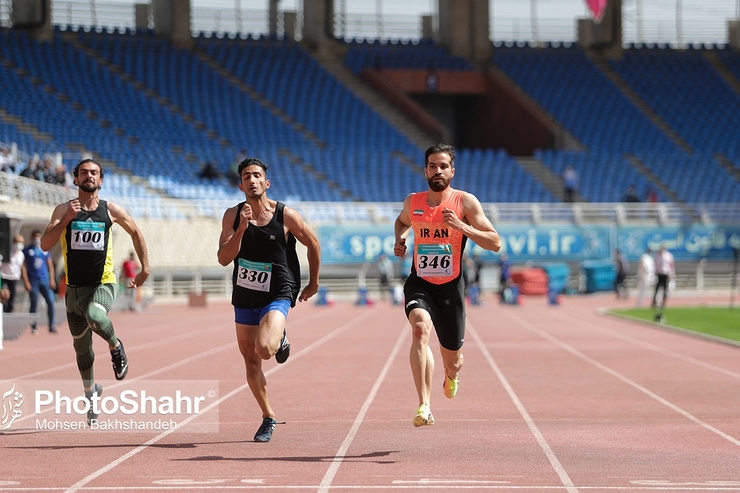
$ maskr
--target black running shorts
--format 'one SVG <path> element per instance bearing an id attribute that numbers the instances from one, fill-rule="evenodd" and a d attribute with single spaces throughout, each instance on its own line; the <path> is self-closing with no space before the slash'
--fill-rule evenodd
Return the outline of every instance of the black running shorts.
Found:
<path id="1" fill-rule="evenodd" d="M 463 293 L 437 288 L 433 285 L 414 276 L 409 276 L 404 287 L 405 303 L 405 310 L 407 317 L 412 310 L 418 308 L 426 310 L 430 314 L 439 342 L 443 348 L 453 351 L 459 350 L 463 346 L 465 331 L 465 298 Z"/>

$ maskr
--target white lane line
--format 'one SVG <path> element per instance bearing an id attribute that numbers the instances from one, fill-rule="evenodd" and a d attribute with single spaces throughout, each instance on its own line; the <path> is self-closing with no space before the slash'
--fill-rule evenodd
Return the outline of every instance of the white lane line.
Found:
<path id="1" fill-rule="evenodd" d="M 195 414 L 178 423 L 178 428 L 170 429 L 158 435 L 84 478 L 65 490 L 65 493 L 74 493 L 81 489 L 86 489 L 85 486 L 98 477 L 111 470 L 128 459 L 145 450 L 151 445 L 153 445 L 178 429 L 186 425 L 194 419 L 200 416 Z M 349 329 L 372 314 L 374 310 L 371 309 L 352 319 L 302 350 L 291 356 L 291 358 L 282 365 L 277 365 L 265 372 L 265 376 L 269 376 L 317 348 Z M 201 414 L 205 414 L 212 409 L 235 395 L 248 388 L 248 384 L 244 383 L 239 387 L 226 394 L 206 407 Z"/>
<path id="2" fill-rule="evenodd" d="M 132 351 L 136 352 L 144 349 L 155 348 L 165 345 L 171 345 L 173 342 L 192 338 L 215 330 L 219 330 L 221 326 L 234 328 L 233 321 L 229 322 L 224 322 L 217 325 L 212 325 L 210 319 L 207 323 L 208 327 L 174 335 L 164 339 L 158 339 L 150 342 L 128 347 L 127 351 L 130 355 Z M 0 380 L 0 385 L 20 380 L 28 380 L 49 373 L 57 373 L 62 370 L 72 367 L 77 368 L 76 362 L 72 362 L 51 368 L 41 370 L 23 375 L 20 375 L 11 379 Z M 289 323 L 291 327 L 297 326 L 310 320 L 324 315 L 320 312 L 316 312 L 296 319 L 291 319 Z M 69 350 L 70 344 L 52 346 L 51 348 L 55 350 Z M 161 372 L 162 371 L 154 371 L 136 378 L 138 379 L 148 377 Z M 167 324 L 165 322 L 148 327 L 148 331 Z M 184 360 L 169 366 L 172 368 L 182 365 L 185 361 Z M 33 353 L 35 351 L 27 351 L 29 352 L 19 353 L 24 355 Z M 109 385 L 111 389 L 123 384 L 115 384 L 115 386 Z M 196 356 L 207 356 L 205 353 Z"/>
<path id="3" fill-rule="evenodd" d="M 505 313 L 506 316 L 530 331 L 537 334 L 579 358 L 623 382 L 646 395 L 693 422 L 737 446 L 740 446 L 740 440 L 731 436 L 703 421 L 692 414 L 667 400 L 643 386 L 616 371 L 597 361 L 564 342 L 558 339 L 547 332 L 512 314 Z"/>
<path id="4" fill-rule="evenodd" d="M 207 483 L 190 484 L 186 482 L 180 485 L 175 484 L 150 486 L 116 486 L 82 487 L 80 491 L 98 492 L 103 491 L 121 492 L 162 491 L 255 491 L 290 491 L 315 490 L 320 486 L 307 484 L 267 486 L 263 484 L 247 484 L 253 480 L 242 480 L 242 484 L 224 484 L 230 479 L 214 480 Z M 455 490 L 476 491 L 522 491 L 526 492 L 545 491 L 565 491 L 563 485 L 498 485 L 494 484 L 480 485 L 429 484 L 407 485 L 385 485 L 334 485 L 329 488 L 334 491 L 356 490 L 363 491 L 371 490 L 384 491 L 428 491 L 432 490 L 447 491 Z M 606 491 L 624 491 L 628 493 L 641 492 L 668 492 L 672 491 L 709 492 L 738 491 L 738 486 L 731 482 L 717 481 L 694 485 L 690 483 L 670 483 L 650 485 L 635 484 L 623 486 L 603 485 L 578 486 L 580 490 L 601 492 Z M 25 492 L 61 492 L 64 488 L 54 487 L 29 488 L 17 487 L 3 488 L 0 481 L 0 491 Z"/>
<path id="5" fill-rule="evenodd" d="M 469 330 L 481 351 L 527 425 L 555 471 L 566 490 L 570 493 L 576 493 L 580 490 L 577 489 L 564 468 L 542 434 L 505 376 L 491 355 L 475 328 L 468 322 L 468 326 Z"/>
<path id="6" fill-rule="evenodd" d="M 329 467 L 317 491 L 320 493 L 326 493 L 332 488 L 331 484 L 339 468 L 361 425 L 368 410 L 387 375 L 389 370 L 409 332 L 410 328 L 406 322 L 385 364 L 377 378 L 376 381 L 361 408 L 350 430 Z"/>
<path id="7" fill-rule="evenodd" d="M 735 372 L 676 352 L 662 347 L 607 328 L 584 323 L 582 319 L 563 314 L 557 314 L 563 319 L 568 319 L 570 324 L 577 324 L 584 329 L 608 334 L 615 338 L 624 340 L 631 343 L 677 359 L 686 362 L 711 370 L 736 379 L 740 379 L 740 373 Z M 618 320 L 618 317 L 612 318 Z"/>
<path id="8" fill-rule="evenodd" d="M 126 381 L 117 382 L 106 386 L 105 389 L 109 391 L 125 385 L 129 385 L 133 382 L 140 381 L 165 372 L 170 371 L 193 362 L 233 348 L 235 344 L 235 340 L 226 344 L 192 356 L 184 359 L 179 360 L 175 363 L 169 365 L 135 377 L 126 379 Z M 135 346 L 136 350 L 153 345 L 168 344 L 173 340 L 181 339 L 183 336 L 175 336 L 156 343 L 151 343 Z M 45 413 L 55 410 L 50 407 L 38 414 L 32 413 L 19 418 L 14 422 L 19 423 Z M 291 328 L 315 317 L 318 313 L 314 313 L 303 317 L 292 323 Z M 189 333 L 190 334 L 211 331 L 213 327 L 206 329 L 202 329 Z M 72 364 L 63 366 L 76 366 L 76 362 Z M 265 375 L 269 375 L 272 371 L 268 370 Z M 46 370 L 38 373 L 44 373 L 49 372 Z M 27 374 L 24 378 L 28 377 Z"/>

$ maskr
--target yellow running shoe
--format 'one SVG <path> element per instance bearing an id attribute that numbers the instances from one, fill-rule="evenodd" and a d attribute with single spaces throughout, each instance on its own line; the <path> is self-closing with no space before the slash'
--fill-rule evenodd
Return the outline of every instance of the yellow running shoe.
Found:
<path id="1" fill-rule="evenodd" d="M 417 408 L 416 415 L 413 421 L 414 426 L 417 427 L 434 424 L 434 418 L 431 412 L 428 404 L 422 404 Z"/>
<path id="2" fill-rule="evenodd" d="M 448 377 L 445 369 L 445 377 L 444 381 L 443 386 L 444 395 L 450 399 L 454 398 L 457 392 L 459 383 L 459 379 L 457 377 L 453 380 Z"/>

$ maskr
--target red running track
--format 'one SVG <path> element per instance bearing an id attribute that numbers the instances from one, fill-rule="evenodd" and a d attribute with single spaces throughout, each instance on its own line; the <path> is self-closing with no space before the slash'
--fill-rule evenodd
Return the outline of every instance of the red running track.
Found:
<path id="1" fill-rule="evenodd" d="M 236 347 L 231 306 L 217 301 L 204 308 L 159 304 L 142 313 L 112 313 L 117 332 L 126 345 L 131 369 L 125 382 L 114 381 L 105 343 L 96 337 L 96 374 L 110 396 L 119 388 L 161 381 L 209 381 L 218 386 L 217 395 L 200 417 L 182 422 L 176 431 L 60 431 L 37 428 L 38 416 L 29 411 L 0 433 L 0 492 L 149 491 L 300 491 L 323 492 L 430 491 L 593 492 L 740 491 L 740 348 L 599 314 L 599 308 L 617 303 L 609 295 L 564 297 L 560 306 L 549 306 L 543 297 L 529 297 L 523 306 L 501 306 L 490 298 L 483 306 L 469 306 L 465 360 L 459 393 L 454 400 L 444 399 L 436 338 L 433 346 L 437 363 L 432 404 L 436 425 L 418 429 L 411 425 L 417 403 L 408 361 L 410 331 L 401 307 L 383 303 L 362 307 L 344 301 L 328 307 L 305 302 L 292 311 L 287 324 L 293 351 L 287 364 L 265 363 L 270 395 L 279 422 L 271 443 L 251 442 L 262 417 L 245 383 L 243 363 Z M 35 381 L 79 382 L 70 336 L 63 325 L 58 334 L 25 335 L 0 351 L 0 396 L 13 386 Z M 197 423 L 210 421 L 218 428 L 209 432 L 197 431 Z M 712 302 L 708 299 L 674 298 L 672 303 Z"/>

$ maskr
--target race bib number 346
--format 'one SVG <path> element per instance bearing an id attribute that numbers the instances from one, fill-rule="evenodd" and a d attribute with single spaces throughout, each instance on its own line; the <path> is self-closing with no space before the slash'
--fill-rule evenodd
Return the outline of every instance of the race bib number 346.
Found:
<path id="1" fill-rule="evenodd" d="M 239 258 L 238 261 L 238 267 L 236 284 L 241 287 L 257 291 L 269 292 L 270 288 L 272 269 L 272 263 L 255 262 Z"/>
<path id="2" fill-rule="evenodd" d="M 448 244 L 444 245 L 438 244 L 421 244 L 417 246 L 417 262 L 416 269 L 419 276 L 424 277 L 439 277 L 452 275 L 452 247 Z"/>
<path id="3" fill-rule="evenodd" d="M 100 222 L 71 221 L 71 249 L 76 250 L 89 250 L 100 251 L 104 250 L 105 224 Z"/>

